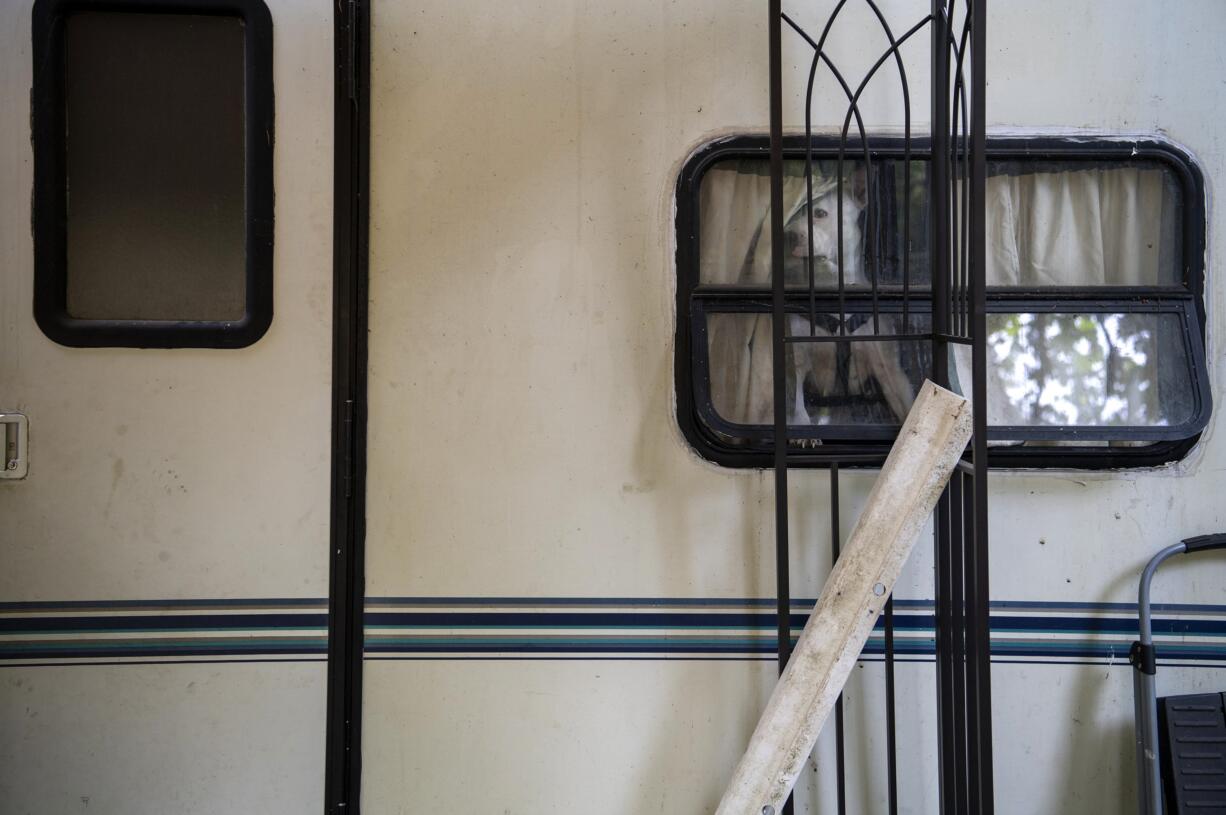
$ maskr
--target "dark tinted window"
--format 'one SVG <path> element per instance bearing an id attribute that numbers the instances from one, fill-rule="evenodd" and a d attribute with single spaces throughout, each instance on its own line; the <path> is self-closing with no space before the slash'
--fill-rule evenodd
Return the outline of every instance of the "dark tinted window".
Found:
<path id="1" fill-rule="evenodd" d="M 35 109 L 36 187 L 36 316 L 51 338 L 69 345 L 240 346 L 257 340 L 271 319 L 272 122 L 271 31 L 266 9 L 259 3 L 224 4 L 212 15 L 206 2 L 192 7 L 192 13 L 158 13 L 167 6 L 149 2 L 127 4 L 120 10 L 82 10 L 66 3 L 44 0 L 35 10 L 36 70 Z"/>
<path id="2" fill-rule="evenodd" d="M 78 13 L 67 19 L 65 85 L 67 184 L 67 311 L 73 318 L 124 320 L 239 320 L 245 311 L 245 245 L 243 115 L 243 23 L 239 18 L 197 15 Z"/>

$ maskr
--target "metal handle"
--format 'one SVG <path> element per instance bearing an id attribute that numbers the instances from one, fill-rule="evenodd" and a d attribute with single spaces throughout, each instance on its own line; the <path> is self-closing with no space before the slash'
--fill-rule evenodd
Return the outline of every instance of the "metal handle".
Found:
<path id="1" fill-rule="evenodd" d="M 1156 656 L 1152 638 L 1150 590 L 1155 571 L 1166 559 L 1182 553 L 1190 553 L 1226 548 L 1226 532 L 1192 537 L 1165 548 L 1152 557 L 1143 571 L 1138 591 L 1139 639 L 1132 645 L 1130 660 L 1134 667 L 1134 707 L 1136 723 L 1136 742 L 1139 812 L 1143 815 L 1161 815 L 1163 809 L 1158 747 L 1159 740 L 1157 711 L 1156 672 Z"/>
<path id="2" fill-rule="evenodd" d="M 28 470 L 28 421 L 25 415 L 18 413 L 0 413 L 0 479 L 14 480 L 26 478 Z"/>
<path id="3" fill-rule="evenodd" d="M 1217 533 L 1197 536 L 1185 539 L 1183 542 L 1186 548 L 1186 553 L 1226 548 L 1226 533 Z"/>
<path id="4" fill-rule="evenodd" d="M 1185 543 L 1181 542 L 1164 548 L 1152 557 L 1145 567 L 1140 580 L 1138 593 L 1139 639 L 1133 646 L 1134 684 L 1134 708 L 1135 712 L 1138 810 L 1143 815 L 1162 815 L 1163 809 L 1160 767 L 1156 685 L 1156 659 L 1153 651 L 1150 592 L 1152 580 L 1158 567 L 1169 558 L 1187 551 Z"/>

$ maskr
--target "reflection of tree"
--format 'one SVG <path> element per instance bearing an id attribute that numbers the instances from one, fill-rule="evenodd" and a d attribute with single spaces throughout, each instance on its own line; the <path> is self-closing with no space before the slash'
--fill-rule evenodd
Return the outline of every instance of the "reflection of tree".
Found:
<path id="1" fill-rule="evenodd" d="M 1120 367 L 1121 361 L 1116 346 L 1116 340 L 1108 334 L 1108 329 L 1105 318 L 1101 315 L 1095 315 L 1096 326 L 1100 334 L 1106 337 L 1105 380 L 1104 391 L 1109 394 L 1115 392 L 1116 385 L 1120 381 L 1116 369 Z"/>
<path id="2" fill-rule="evenodd" d="M 1033 398 L 1029 412 L 1036 424 L 1044 424 L 1053 423 L 1050 417 L 1045 417 L 1042 399 L 1045 386 L 1050 377 L 1047 341 L 1048 328 L 1047 315 L 1036 315 L 1029 325 L 1033 326 L 1033 338 L 1032 343 L 1036 362 L 1034 374 L 1034 381 L 1037 386 L 1033 390 Z"/>
<path id="3" fill-rule="evenodd" d="M 1002 397 L 1014 405 L 1014 411 L 995 410 L 998 415 L 1020 412 L 1024 424 L 1068 426 L 1165 424 L 1157 401 L 1156 314 L 989 314 L 989 341 L 1004 387 Z"/>

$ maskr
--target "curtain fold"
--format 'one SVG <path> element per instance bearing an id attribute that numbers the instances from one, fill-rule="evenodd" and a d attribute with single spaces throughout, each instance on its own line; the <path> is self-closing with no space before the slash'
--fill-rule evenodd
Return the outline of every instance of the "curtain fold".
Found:
<path id="1" fill-rule="evenodd" d="M 994 286 L 1155 285 L 1169 282 L 1170 270 L 1162 268 L 1164 183 L 1162 170 L 1130 167 L 990 175 L 986 182 L 987 283 Z"/>

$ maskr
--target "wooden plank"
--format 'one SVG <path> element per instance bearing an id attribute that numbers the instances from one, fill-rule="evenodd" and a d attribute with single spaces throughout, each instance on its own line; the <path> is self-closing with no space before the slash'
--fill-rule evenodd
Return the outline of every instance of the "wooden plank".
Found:
<path id="1" fill-rule="evenodd" d="M 782 807 L 816 742 L 824 722 L 840 694 L 915 543 L 972 434 L 972 410 L 965 399 L 926 380 L 869 495 L 867 504 L 825 585 L 788 664 L 773 693 L 717 811 L 717 815 L 759 815 L 782 812 Z"/>

